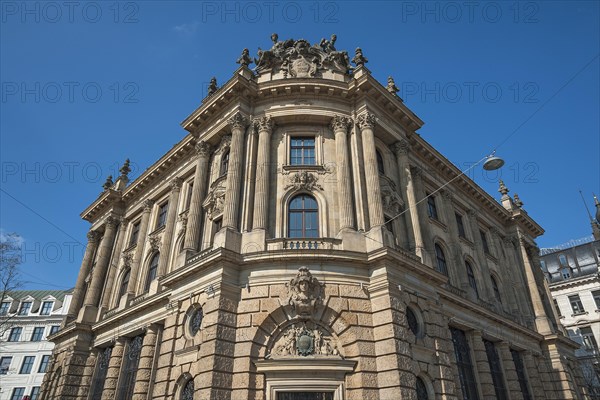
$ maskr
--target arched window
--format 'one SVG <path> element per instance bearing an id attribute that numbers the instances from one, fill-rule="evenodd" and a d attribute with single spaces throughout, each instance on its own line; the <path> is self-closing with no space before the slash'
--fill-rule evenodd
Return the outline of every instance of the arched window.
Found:
<path id="1" fill-rule="evenodd" d="M 492 286 L 494 293 L 495 298 L 499 303 L 503 303 L 502 302 L 498 285 L 496 280 L 493 275 L 492 277 L 491 275 Z"/>
<path id="2" fill-rule="evenodd" d="M 185 384 L 181 393 L 180 400 L 193 400 L 194 390 L 194 384 L 193 379 L 189 379 Z"/>
<path id="3" fill-rule="evenodd" d="M 293 238 L 313 238 L 318 237 L 318 206 L 316 201 L 312 196 L 305 194 L 294 196 L 289 204 L 289 218 L 288 237 Z"/>
<path id="4" fill-rule="evenodd" d="M 123 275 L 119 291 L 118 299 L 119 297 L 119 299 L 126 293 L 130 278 L 130 269 L 127 269 Z"/>
<path id="5" fill-rule="evenodd" d="M 421 377 L 416 377 L 416 388 L 417 400 L 428 400 L 429 398 L 427 388 L 425 383 Z"/>
<path id="6" fill-rule="evenodd" d="M 474 290 L 477 296 L 478 297 L 479 297 L 476 280 L 475 277 L 473 269 L 471 265 L 468 261 L 465 261 L 465 264 L 467 272 L 468 279 L 470 287 Z"/>
<path id="7" fill-rule="evenodd" d="M 384 162 L 383 158 L 381 154 L 377 149 L 376 151 L 377 166 L 379 174 L 385 175 L 384 174 L 385 171 L 384 166 Z"/>
<path id="8" fill-rule="evenodd" d="M 437 270 L 442 273 L 446 275 L 448 275 L 447 265 L 444 252 L 439 244 L 435 244 L 435 249 L 437 264 Z"/>
<path id="9" fill-rule="evenodd" d="M 145 291 L 148 291 L 150 287 L 151 282 L 156 278 L 160 254 L 156 253 L 152 258 L 149 265 L 145 287 Z"/>
<path id="10" fill-rule="evenodd" d="M 220 171 L 220 176 L 226 175 L 228 171 L 229 161 L 230 151 L 226 150 L 223 154 L 221 158 Z"/>

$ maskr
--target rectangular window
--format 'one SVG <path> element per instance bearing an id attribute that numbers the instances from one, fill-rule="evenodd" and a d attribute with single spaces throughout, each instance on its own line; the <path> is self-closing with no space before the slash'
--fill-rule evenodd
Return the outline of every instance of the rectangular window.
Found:
<path id="1" fill-rule="evenodd" d="M 123 362 L 121 368 L 121 375 L 118 384 L 116 396 L 116 400 L 128 400 L 132 398 L 138 367 L 140 354 L 143 340 L 143 336 L 139 336 L 132 339 L 127 345 L 123 358 Z"/>
<path id="2" fill-rule="evenodd" d="M 450 327 L 454 349 L 459 375 L 460 382 L 464 400 L 477 400 L 479 399 L 473 366 L 471 359 L 470 350 L 467 338 L 464 331 Z"/>
<path id="3" fill-rule="evenodd" d="M 22 331 L 22 327 L 16 327 L 11 329 L 10 334 L 8 340 L 10 342 L 16 342 L 20 340 L 20 338 Z"/>
<path id="4" fill-rule="evenodd" d="M 50 355 L 43 355 L 42 358 L 38 371 L 38 373 L 45 373 L 48 367 L 50 360 Z"/>
<path id="5" fill-rule="evenodd" d="M 315 148 L 315 137 L 292 137 L 290 140 L 290 165 L 316 165 Z"/>
<path id="6" fill-rule="evenodd" d="M 52 325 L 50 331 L 50 335 L 51 335 L 59 331 L 60 330 L 60 326 L 58 325 Z"/>
<path id="7" fill-rule="evenodd" d="M 25 356 L 19 373 L 22 374 L 29 374 L 31 371 L 35 360 L 35 356 Z"/>
<path id="8" fill-rule="evenodd" d="M 35 327 L 33 331 L 33 333 L 31 337 L 31 341 L 37 342 L 42 340 L 45 328 L 43 327 Z"/>
<path id="9" fill-rule="evenodd" d="M 520 353 L 514 349 L 510 349 L 511 354 L 514 362 L 521 391 L 524 400 L 532 400 L 532 397 L 529 391 L 526 374 L 525 373 L 525 369 L 523 361 Z"/>
<path id="10" fill-rule="evenodd" d="M 591 327 L 582 327 L 581 329 L 580 327 L 580 332 L 585 349 L 590 350 L 598 350 L 598 346 L 593 333 Z"/>
<path id="11" fill-rule="evenodd" d="M 508 399 L 506 388 L 504 384 L 504 380 L 502 367 L 498 353 L 496 348 L 493 342 L 484 339 L 483 340 L 489 365 L 497 400 L 504 400 Z"/>
<path id="12" fill-rule="evenodd" d="M 490 254 L 490 251 L 487 239 L 487 237 L 486 233 L 482 230 L 480 230 L 480 233 L 483 249 L 485 253 L 486 254 Z"/>
<path id="13" fill-rule="evenodd" d="M 572 309 L 574 314 L 581 314 L 585 312 L 585 310 L 578 294 L 576 295 L 568 296 Z"/>
<path id="14" fill-rule="evenodd" d="M 166 202 L 161 205 L 160 204 L 158 216 L 157 225 L 156 229 L 162 228 L 166 223 L 167 214 L 168 210 L 168 202 Z"/>
<path id="15" fill-rule="evenodd" d="M 9 357 L 1 357 L 0 360 L 0 375 L 5 375 L 7 374 L 11 364 L 12 360 L 12 356 L 7 356 Z"/>
<path id="16" fill-rule="evenodd" d="M 38 387 L 33 387 L 31 392 L 30 399 L 31 400 L 37 400 L 39 399 L 40 389 L 42 388 Z"/>
<path id="17" fill-rule="evenodd" d="M 134 223 L 132 227 L 132 230 L 129 242 L 129 246 L 132 246 L 136 244 L 139 236 L 140 226 L 140 221 L 138 221 Z"/>
<path id="18" fill-rule="evenodd" d="M 99 354 L 96 366 L 96 370 L 94 376 L 91 386 L 91 396 L 88 398 L 91 400 L 101 400 L 108 368 L 109 363 L 112 351 L 112 347 L 110 347 L 105 349 Z"/>
<path id="19" fill-rule="evenodd" d="M 2 302 L 0 305 L 0 316 L 4 316 L 7 315 L 10 309 L 11 302 Z"/>
<path id="20" fill-rule="evenodd" d="M 32 302 L 22 302 L 19 310 L 18 315 L 28 315 L 32 305 Z"/>
<path id="21" fill-rule="evenodd" d="M 435 200 L 435 196 L 426 193 L 427 199 L 428 213 L 429 217 L 438 220 L 438 214 L 436 205 Z"/>
<path id="22" fill-rule="evenodd" d="M 554 305 L 558 316 L 561 317 L 563 316 L 561 312 L 560 307 L 559 308 L 558 303 L 556 299 L 553 299 Z"/>
<path id="23" fill-rule="evenodd" d="M 50 315 L 51 312 L 54 304 L 52 301 L 45 301 L 44 303 L 43 301 L 42 307 L 40 313 L 40 315 Z"/>
<path id="24" fill-rule="evenodd" d="M 24 397 L 25 388 L 23 387 L 16 387 L 18 388 L 14 388 L 10 400 L 22 400 L 23 395 Z"/>
<path id="25" fill-rule="evenodd" d="M 186 210 L 190 208 L 193 191 L 193 182 L 189 184 L 188 191 L 185 208 Z"/>
<path id="26" fill-rule="evenodd" d="M 600 310 L 600 290 L 597 290 L 592 292 L 592 295 L 595 302 L 596 308 L 598 310 Z"/>
<path id="27" fill-rule="evenodd" d="M 458 233 L 459 237 L 464 238 L 466 238 L 465 229 L 464 227 L 462 215 L 455 213 L 455 216 L 458 229 Z"/>

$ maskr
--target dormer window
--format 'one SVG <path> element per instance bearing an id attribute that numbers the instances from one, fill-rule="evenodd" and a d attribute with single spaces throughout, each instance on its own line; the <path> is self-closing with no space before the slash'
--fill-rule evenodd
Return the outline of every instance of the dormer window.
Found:
<path id="1" fill-rule="evenodd" d="M 29 302 L 21 302 L 20 309 L 19 307 L 18 315 L 28 315 L 32 306 L 32 302 L 28 301 Z"/>
<path id="2" fill-rule="evenodd" d="M 306 137 L 291 137 L 290 148 L 290 165 L 316 165 L 315 148 L 315 138 L 308 136 Z"/>
<path id="3" fill-rule="evenodd" d="M 567 267 L 568 265 L 567 259 L 565 255 L 564 254 L 560 254 L 559 257 L 559 261 L 561 266 Z"/>
<path id="4" fill-rule="evenodd" d="M 570 279 L 571 277 L 571 272 L 569 268 L 562 268 L 561 270 L 561 274 L 563 279 Z"/>
<path id="5" fill-rule="evenodd" d="M 40 315 L 50 315 L 51 312 L 53 307 L 53 302 L 51 301 L 44 301 L 41 308 L 40 313 Z"/>
<path id="6" fill-rule="evenodd" d="M 0 316 L 4 316 L 8 314 L 10 309 L 11 303 L 12 302 L 4 302 L 0 303 Z"/>

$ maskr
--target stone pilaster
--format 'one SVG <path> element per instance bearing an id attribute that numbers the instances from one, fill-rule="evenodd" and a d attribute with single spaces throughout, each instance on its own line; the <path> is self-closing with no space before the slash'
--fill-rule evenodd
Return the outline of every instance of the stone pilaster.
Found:
<path id="1" fill-rule="evenodd" d="M 247 125 L 247 118 L 239 112 L 227 120 L 232 130 L 232 136 L 229 157 L 229 165 L 227 175 L 227 190 L 225 196 L 222 227 L 238 231 L 238 218 L 240 206 L 241 171 L 243 158 L 243 143 L 245 128 Z"/>
<path id="2" fill-rule="evenodd" d="M 539 364 L 542 362 L 541 357 L 535 357 L 531 351 L 526 351 L 522 353 L 523 357 L 524 364 L 529 376 L 530 380 L 530 385 L 532 389 L 534 398 L 536 399 L 545 397 L 544 387 L 538 369 Z"/>
<path id="3" fill-rule="evenodd" d="M 203 213 L 202 202 L 206 195 L 208 180 L 208 176 L 209 172 L 208 163 L 212 149 L 210 145 L 204 141 L 200 141 L 196 145 L 197 160 L 189 209 L 186 232 L 184 242 L 184 250 L 196 251 L 200 249 L 199 245 L 202 229 Z"/>
<path id="4" fill-rule="evenodd" d="M 178 177 L 170 181 L 171 192 L 169 198 L 169 203 L 165 230 L 160 251 L 160 255 L 157 276 L 159 278 L 163 276 L 167 273 L 167 266 L 169 263 L 175 225 L 178 213 L 179 196 L 181 191 L 182 179 Z"/>
<path id="5" fill-rule="evenodd" d="M 488 358 L 483 340 L 481 331 L 472 331 L 471 334 L 473 346 L 474 362 L 476 369 L 481 393 L 483 399 L 488 399 L 495 398 L 495 391 Z"/>
<path id="6" fill-rule="evenodd" d="M 508 343 L 504 342 L 501 342 L 496 344 L 498 353 L 502 363 L 505 375 L 507 386 L 507 390 L 509 395 L 512 400 L 523 400 L 523 395 L 522 395 L 515 366 L 510 350 Z"/>
<path id="7" fill-rule="evenodd" d="M 105 380 L 104 387 L 101 400 L 113 400 L 115 397 L 118 380 L 120 373 L 120 369 L 123 357 L 126 338 L 118 338 L 116 341 L 112 351 Z"/>
<path id="8" fill-rule="evenodd" d="M 413 227 L 418 226 L 419 232 L 415 231 L 416 253 L 421 259 L 423 264 L 435 268 L 435 253 L 432 247 L 432 241 L 428 218 L 426 194 L 422 181 L 422 169 L 415 166 L 410 166 L 408 173 L 408 181 L 407 185 L 408 201 L 409 205 L 413 205 L 410 209 L 411 215 L 413 222 Z M 421 241 L 417 240 L 420 235 Z"/>
<path id="9" fill-rule="evenodd" d="M 117 218 L 112 215 L 107 218 L 105 231 L 99 247 L 97 261 L 92 273 L 92 279 L 88 291 L 85 296 L 84 305 L 89 306 L 97 307 L 101 296 L 112 252 L 116 234 L 116 228 L 119 222 Z"/>
<path id="10" fill-rule="evenodd" d="M 336 164 L 337 182 L 339 210 L 340 230 L 355 229 L 355 224 L 354 211 L 352 205 L 352 190 L 350 172 L 348 145 L 347 135 L 348 131 L 352 124 L 352 120 L 348 117 L 335 115 L 333 118 L 330 125 L 335 136 L 336 152 Z"/>
<path id="11" fill-rule="evenodd" d="M 475 243 L 476 257 L 477 264 L 480 272 L 480 277 L 479 281 L 481 284 L 479 290 L 479 296 L 485 300 L 490 302 L 494 302 L 493 290 L 491 287 L 490 272 L 487 261 L 487 257 L 484 251 L 480 232 L 480 228 L 477 219 L 477 212 L 474 210 L 469 210 L 467 214 L 473 236 L 473 242 Z"/>
<path id="12" fill-rule="evenodd" d="M 89 231 L 87 235 L 88 241 L 82 262 L 80 270 L 73 293 L 73 295 L 67 317 L 67 321 L 76 317 L 82 306 L 85 295 L 85 282 L 90 272 L 93 262 L 94 255 L 96 252 L 100 238 L 100 234 L 95 231 Z"/>
<path id="13" fill-rule="evenodd" d="M 144 206 L 140 223 L 140 228 L 136 244 L 135 252 L 131 267 L 130 278 L 127 289 L 127 293 L 132 296 L 136 294 L 136 286 L 140 280 L 140 266 L 143 255 L 143 249 L 146 238 L 151 212 L 155 202 L 149 199 L 144 201 Z"/>
<path id="14" fill-rule="evenodd" d="M 97 351 L 93 350 L 89 355 L 86 360 L 85 365 L 82 372 L 81 383 L 78 393 L 78 399 L 87 399 L 90 389 L 92 382 L 92 378 L 96 364 L 97 356 Z"/>
<path id="15" fill-rule="evenodd" d="M 372 228 L 384 225 L 384 218 L 379 177 L 377 166 L 377 162 L 374 132 L 374 128 L 376 124 L 376 118 L 374 114 L 367 112 L 358 116 L 358 124 L 361 130 L 363 148 L 365 172 L 369 215 L 369 227 Z"/>
<path id="16" fill-rule="evenodd" d="M 270 183 L 269 179 L 270 163 L 270 140 L 272 131 L 274 126 L 274 122 L 270 116 L 255 118 L 254 123 L 258 131 L 258 148 L 255 191 L 254 202 L 253 229 L 266 230 L 268 218 L 268 203 L 269 187 Z"/>
<path id="17" fill-rule="evenodd" d="M 409 250 L 416 252 L 416 244 L 417 240 L 422 246 L 423 241 L 419 224 L 419 219 L 413 219 L 411 214 L 418 212 L 414 202 L 412 203 L 409 202 L 408 185 L 410 178 L 409 150 L 410 146 L 406 140 L 402 139 L 391 146 L 395 154 L 398 168 L 398 174 L 399 178 L 401 195 L 406 204 L 402 217 L 403 217 L 406 227 L 406 231 L 407 237 L 405 242 Z M 416 238 L 418 234 L 418 240 Z"/>
<path id="18" fill-rule="evenodd" d="M 469 285 L 468 278 L 462 255 L 462 250 L 459 241 L 458 225 L 456 219 L 453 203 L 453 194 L 448 190 L 444 190 L 440 193 L 443 200 L 442 212 L 444 213 L 450 233 L 448 240 L 448 244 L 450 252 L 448 255 L 452 261 L 453 268 L 449 266 L 448 271 L 452 279 L 452 283 L 457 287 L 468 292 Z M 435 248 L 432 257 L 436 257 Z"/>
<path id="19" fill-rule="evenodd" d="M 104 310 L 108 309 L 111 305 L 110 302 L 112 298 L 113 289 L 115 286 L 115 282 L 121 258 L 121 252 L 124 246 L 126 235 L 126 233 L 129 223 L 128 219 L 122 218 L 120 224 L 120 228 L 116 240 L 113 255 L 108 272 L 108 277 L 106 282 L 105 289 L 102 295 L 102 300 L 101 305 Z"/>
<path id="20" fill-rule="evenodd" d="M 154 362 L 154 357 L 156 349 L 157 335 L 160 327 L 156 325 L 150 325 L 147 329 L 143 340 L 138 367 L 132 400 L 146 400 L 148 396 Z"/>

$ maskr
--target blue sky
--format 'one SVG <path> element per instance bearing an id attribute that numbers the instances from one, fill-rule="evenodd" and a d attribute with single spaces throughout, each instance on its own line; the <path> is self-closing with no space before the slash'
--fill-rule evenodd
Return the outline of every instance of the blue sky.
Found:
<path id="1" fill-rule="evenodd" d="M 131 158 L 134 178 L 184 136 L 179 123 L 199 105 L 213 74 L 221 84 L 231 77 L 242 49 L 270 48 L 270 33 L 277 32 L 281 38 L 304 38 L 314 43 L 335 33 L 339 36 L 335 47 L 351 52 L 361 46 L 374 76 L 383 82 L 392 74 L 407 105 L 426 123 L 419 133 L 461 169 L 481 159 L 499 144 L 498 152 L 507 162 L 499 173 L 484 174 L 478 166 L 468 174 L 498 200 L 498 178 L 502 178 L 512 193 L 518 193 L 528 213 L 547 230 L 537 243 L 543 248 L 592 234 L 578 190 L 582 190 L 590 208 L 593 204 L 592 193 L 600 194 L 600 43 L 599 2 L 524 1 L 520 2 L 297 2 L 289 1 L 241 2 L 143 1 L 121 2 L 4 2 L 0 3 L 1 159 L 0 226 L 2 234 L 17 232 L 24 238 L 22 271 L 26 289 L 74 287 L 89 224 L 79 218 L 79 213 L 96 198 L 107 175 L 116 173 L 125 158 Z"/>

